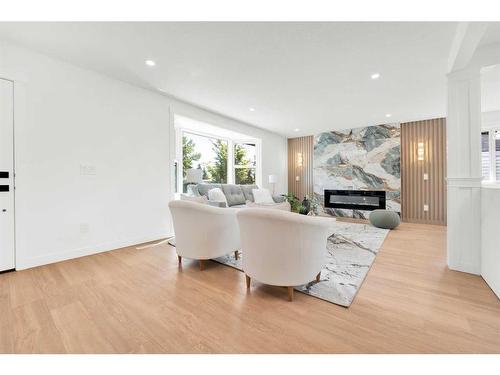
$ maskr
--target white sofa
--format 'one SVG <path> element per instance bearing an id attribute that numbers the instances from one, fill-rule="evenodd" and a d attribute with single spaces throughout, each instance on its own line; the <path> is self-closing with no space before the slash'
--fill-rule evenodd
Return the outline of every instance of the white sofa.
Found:
<path id="1" fill-rule="evenodd" d="M 180 264 L 183 257 L 199 260 L 200 271 L 204 269 L 204 260 L 216 258 L 233 252 L 238 258 L 238 251 L 241 247 L 239 228 L 236 217 L 237 209 L 229 208 L 220 208 L 194 202 L 177 200 L 169 202 L 169 207 L 173 220 L 175 235 L 175 245 Z"/>
<path id="2" fill-rule="evenodd" d="M 247 288 L 250 287 L 251 277 L 265 284 L 288 287 L 289 300 L 293 301 L 293 287 L 305 284 L 315 279 L 319 280 L 319 275 L 325 263 L 327 239 L 332 233 L 331 227 L 332 223 L 330 218 L 306 216 L 284 211 L 263 209 L 248 208 L 237 212 L 237 218 L 240 230 L 243 258 L 243 270 L 246 275 Z"/>

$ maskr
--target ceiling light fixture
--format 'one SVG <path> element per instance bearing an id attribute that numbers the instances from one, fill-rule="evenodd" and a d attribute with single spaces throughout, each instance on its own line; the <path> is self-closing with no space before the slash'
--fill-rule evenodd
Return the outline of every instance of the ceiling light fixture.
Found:
<path id="1" fill-rule="evenodd" d="M 380 77 L 380 73 L 374 73 L 372 74 L 371 75 L 371 79 L 374 80 L 379 79 Z"/>
<path id="2" fill-rule="evenodd" d="M 251 107 L 249 107 L 249 111 L 252 112 L 256 111 L 255 110 L 255 108 Z"/>
<path id="3" fill-rule="evenodd" d="M 294 130 L 295 132 L 299 132 L 301 130 L 299 128 L 295 128 Z"/>
<path id="4" fill-rule="evenodd" d="M 386 114 L 385 117 L 388 118 L 392 117 L 392 114 Z"/>
<path id="5" fill-rule="evenodd" d="M 155 61 L 151 60 L 146 60 L 145 63 L 146 65 L 152 67 L 156 65 Z"/>

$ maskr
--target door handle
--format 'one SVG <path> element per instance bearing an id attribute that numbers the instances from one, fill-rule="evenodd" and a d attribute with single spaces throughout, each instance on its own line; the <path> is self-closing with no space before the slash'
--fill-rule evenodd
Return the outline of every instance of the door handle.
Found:
<path id="1" fill-rule="evenodd" d="M 6 212 L 8 210 L 6 209 L 2 209 L 2 212 Z"/>

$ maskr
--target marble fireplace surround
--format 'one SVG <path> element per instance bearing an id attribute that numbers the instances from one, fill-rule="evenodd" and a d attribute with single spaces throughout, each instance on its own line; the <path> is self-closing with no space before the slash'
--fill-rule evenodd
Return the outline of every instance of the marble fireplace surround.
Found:
<path id="1" fill-rule="evenodd" d="M 314 137 L 313 166 L 313 188 L 315 197 L 323 204 L 324 200 L 324 190 L 386 190 L 386 204 L 388 209 L 401 213 L 400 195 L 401 197 L 401 186 L 400 159 L 401 155 L 400 124 L 388 124 L 321 133 Z M 370 211 L 339 209 L 327 208 L 323 207 L 324 213 L 335 216 L 350 216 L 362 218 L 367 218 Z"/>

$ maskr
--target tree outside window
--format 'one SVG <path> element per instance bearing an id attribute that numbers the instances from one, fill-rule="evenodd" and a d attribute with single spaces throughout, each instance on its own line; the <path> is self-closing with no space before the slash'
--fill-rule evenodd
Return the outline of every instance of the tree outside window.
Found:
<path id="1" fill-rule="evenodd" d="M 187 180 L 186 182 L 187 169 L 198 168 L 202 170 L 202 181 L 209 183 L 226 183 L 230 180 L 237 184 L 255 184 L 256 180 L 256 145 L 252 143 L 235 142 L 222 139 L 205 136 L 184 131 L 182 139 L 183 153 L 183 169 L 184 187 L 183 191 L 186 191 Z M 229 147 L 232 147 L 234 157 L 232 165 L 234 170 L 229 170 Z M 230 178 L 229 173 L 233 173 Z"/>
<path id="2" fill-rule="evenodd" d="M 196 146 L 193 140 L 187 136 L 183 135 L 182 139 L 183 159 L 183 177 L 186 177 L 187 170 L 193 168 L 193 162 L 200 160 L 201 156 L 201 152 L 196 152 Z"/>
<path id="3" fill-rule="evenodd" d="M 256 164 L 256 145 L 251 143 L 235 143 L 234 146 L 234 167 L 235 183 L 245 185 L 251 184 L 255 184 Z"/>

